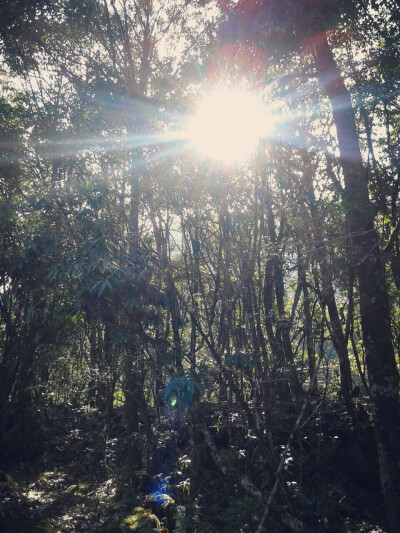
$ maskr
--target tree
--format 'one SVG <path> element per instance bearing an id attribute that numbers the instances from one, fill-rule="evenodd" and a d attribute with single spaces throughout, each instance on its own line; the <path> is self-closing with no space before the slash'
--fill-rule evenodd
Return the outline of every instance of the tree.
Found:
<path id="1" fill-rule="evenodd" d="M 375 431 L 378 445 L 382 488 L 385 499 L 390 526 L 394 532 L 400 519 L 398 506 L 400 480 L 399 459 L 400 454 L 399 443 L 400 414 L 399 405 L 399 379 L 392 341 L 391 320 L 384 262 L 380 248 L 378 235 L 374 226 L 374 217 L 368 190 L 367 175 L 361 154 L 351 99 L 335 60 L 326 32 L 340 21 L 339 14 L 343 13 L 348 19 L 357 16 L 357 3 L 346 4 L 328 3 L 321 6 L 319 2 L 305 3 L 294 9 L 290 2 L 283 3 L 267 2 L 253 4 L 244 0 L 237 3 L 233 9 L 233 18 L 237 37 L 265 43 L 275 61 L 294 51 L 299 46 L 306 53 L 311 53 L 321 92 L 326 95 L 331 103 L 334 123 L 336 128 L 345 188 L 342 201 L 348 230 L 353 247 L 352 252 L 359 282 L 361 321 L 367 362 L 369 385 L 374 408 Z M 251 24 L 256 20 L 255 29 Z"/>

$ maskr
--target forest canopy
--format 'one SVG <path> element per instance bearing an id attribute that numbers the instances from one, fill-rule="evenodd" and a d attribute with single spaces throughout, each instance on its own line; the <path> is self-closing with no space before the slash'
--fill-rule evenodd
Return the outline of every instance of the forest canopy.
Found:
<path id="1" fill-rule="evenodd" d="M 0 4 L 0 476 L 0 531 L 166 531 L 183 533 L 287 531 L 400 532 L 400 421 L 399 398 L 400 305 L 400 96 L 400 9 L 396 0 L 19 0 Z"/>

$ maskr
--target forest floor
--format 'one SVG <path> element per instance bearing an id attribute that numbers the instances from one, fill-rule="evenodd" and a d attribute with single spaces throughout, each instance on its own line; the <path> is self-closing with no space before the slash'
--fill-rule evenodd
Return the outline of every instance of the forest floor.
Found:
<path id="1" fill-rule="evenodd" d="M 33 459 L 17 463 L 0 474 L 0 533 L 40 533 L 95 532 L 106 531 L 108 526 L 121 520 L 127 513 L 127 505 L 117 497 L 117 487 L 119 475 L 117 456 L 118 437 L 110 438 L 105 452 L 100 420 L 96 412 L 87 408 L 68 412 L 61 416 L 56 412 L 47 419 L 40 455 Z M 270 525 L 265 529 L 271 533 L 302 531 L 306 533 L 386 533 L 382 520 L 383 512 L 381 500 L 370 490 L 341 474 L 334 481 L 326 480 L 325 494 L 321 494 L 321 501 L 327 502 L 326 495 L 330 490 L 329 500 L 331 508 L 311 525 L 305 520 L 289 522 L 278 518 L 278 513 L 272 513 Z M 253 523 L 240 524 L 241 503 L 239 499 L 227 509 L 221 509 L 221 489 L 228 484 L 219 473 L 210 471 L 210 484 L 208 498 L 209 511 L 207 520 L 198 529 L 199 533 L 227 531 L 226 525 L 231 524 L 229 530 L 235 533 L 255 531 L 262 512 L 261 508 L 255 513 Z M 177 490 L 175 498 L 180 509 L 191 500 L 187 494 L 182 498 Z M 218 526 L 218 521 L 214 515 L 225 516 L 225 525 Z M 175 532 L 185 533 L 185 528 L 178 523 Z M 121 424 L 120 414 L 116 425 Z M 247 499 L 243 493 L 243 503 Z M 112 429 L 109 434 L 113 437 Z"/>
<path id="2" fill-rule="evenodd" d="M 95 531 L 117 514 L 120 507 L 115 499 L 115 476 L 111 471 L 107 471 L 106 461 L 100 447 L 101 433 L 97 418 L 86 409 L 71 416 L 66 416 L 61 420 L 48 420 L 54 431 L 45 431 L 45 440 L 42 444 L 42 453 L 37 460 L 26 460 L 8 470 L 9 477 L 4 475 L 0 487 L 0 532 L 15 533 L 27 533 L 40 532 L 49 533 L 79 531 Z"/>

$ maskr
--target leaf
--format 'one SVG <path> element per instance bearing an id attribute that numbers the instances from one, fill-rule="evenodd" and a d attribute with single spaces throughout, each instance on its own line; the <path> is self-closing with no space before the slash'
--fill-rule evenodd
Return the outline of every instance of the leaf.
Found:
<path id="1" fill-rule="evenodd" d="M 109 281 L 107 280 L 105 281 L 103 281 L 101 285 L 100 290 L 98 294 L 99 299 L 105 289 L 109 285 Z"/>
<path id="2" fill-rule="evenodd" d="M 139 310 L 141 309 L 141 304 L 140 300 L 136 297 L 133 297 L 124 302 L 124 307 L 128 309 L 128 310 L 132 310 L 134 307 Z"/>
<path id="3" fill-rule="evenodd" d="M 107 250 L 110 254 L 114 254 L 118 249 L 116 245 L 116 244 L 111 241 L 105 241 L 104 244 Z"/>
<path id="4" fill-rule="evenodd" d="M 48 281 L 53 280 L 58 277 L 59 271 L 59 267 L 57 266 L 53 268 L 52 268 L 47 277 Z"/>

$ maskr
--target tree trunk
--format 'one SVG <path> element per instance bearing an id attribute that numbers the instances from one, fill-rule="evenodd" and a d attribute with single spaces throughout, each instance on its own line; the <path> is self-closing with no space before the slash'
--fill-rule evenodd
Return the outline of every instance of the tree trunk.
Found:
<path id="1" fill-rule="evenodd" d="M 340 377 L 340 384 L 341 392 L 345 402 L 348 413 L 352 416 L 354 416 L 353 404 L 351 395 L 352 385 L 352 381 L 351 370 L 346 337 L 343 332 L 338 310 L 332 278 L 331 267 L 328 261 L 328 251 L 321 234 L 321 222 L 318 216 L 318 211 L 312 176 L 315 171 L 311 169 L 309 156 L 306 153 L 303 158 L 306 169 L 304 173 L 303 179 L 311 217 L 312 221 L 312 232 L 316 257 L 320 267 L 322 286 L 322 299 L 328 310 L 330 322 L 330 329 L 332 341 L 339 359 Z"/>
<path id="2" fill-rule="evenodd" d="M 391 532 L 397 531 L 400 523 L 400 479 L 399 376 L 397 371 L 392 340 L 390 309 L 385 279 L 385 269 L 374 224 L 371 204 L 369 199 L 366 174 L 361 155 L 350 96 L 341 77 L 324 32 L 318 36 L 313 48 L 313 54 L 319 83 L 324 89 L 331 103 L 336 127 L 345 184 L 343 202 L 348 230 L 350 234 L 359 285 L 361 321 L 370 389 L 374 412 L 374 422 L 379 456 L 380 476 Z"/>
<path id="3" fill-rule="evenodd" d="M 141 485 L 141 476 L 140 472 L 143 466 L 142 451 L 142 445 L 140 433 L 139 419 L 140 399 L 140 393 L 139 389 L 140 381 L 136 366 L 137 362 L 133 359 L 127 362 L 128 368 L 126 372 L 126 377 L 124 390 L 126 401 L 125 407 L 126 409 L 125 414 L 127 433 L 126 463 L 128 478 L 128 492 L 134 497 L 140 491 Z M 135 350 L 132 355 L 136 356 Z"/>
<path id="4" fill-rule="evenodd" d="M 298 275 L 303 294 L 303 306 L 305 321 L 305 331 L 309 373 L 310 385 L 310 390 L 317 393 L 318 387 L 318 383 L 315 375 L 316 369 L 316 365 L 312 319 L 311 304 L 307 281 L 307 270 L 306 261 L 299 246 L 298 253 Z"/>
<path id="5" fill-rule="evenodd" d="M 139 354 L 139 338 L 141 327 L 141 321 L 137 309 L 132 309 L 128 317 L 131 334 L 129 346 L 125 355 L 124 381 L 125 405 L 125 416 L 127 432 L 126 467 L 128 479 L 128 495 L 134 497 L 140 491 L 141 485 L 141 471 L 143 466 L 142 443 L 139 420 L 140 408 L 140 380 L 138 364 Z M 132 266 L 137 263 L 139 255 L 139 212 L 140 184 L 138 172 L 133 170 L 129 178 L 130 190 L 129 242 L 129 259 Z M 133 154 L 133 161 L 140 158 L 142 154 L 138 152 Z"/>
<path id="6" fill-rule="evenodd" d="M 351 394 L 352 385 L 351 370 L 347 346 L 347 341 L 342 328 L 338 310 L 331 276 L 329 272 L 329 267 L 326 263 L 325 259 L 321 259 L 320 263 L 320 267 L 322 282 L 322 296 L 328 310 L 330 322 L 331 336 L 334 347 L 339 359 L 340 377 L 340 384 L 341 392 L 345 401 L 346 407 L 349 414 L 353 416 L 354 412 Z"/>
<path id="7" fill-rule="evenodd" d="M 290 337 L 290 327 L 288 318 L 285 309 L 285 305 L 284 298 L 285 292 L 283 270 L 283 261 L 282 252 L 278 251 L 280 243 L 276 234 L 274 212 L 273 214 L 272 203 L 269 198 L 266 202 L 267 224 L 269 240 L 275 250 L 274 251 L 272 257 L 267 260 L 265 275 L 265 285 L 273 283 L 275 291 L 275 298 L 278 315 L 276 322 L 276 327 L 275 340 L 278 345 L 278 350 L 281 366 L 288 370 L 289 382 L 292 389 L 295 393 L 300 394 L 303 392 L 297 373 L 295 366 L 294 355 Z M 269 185 L 266 183 L 268 197 L 271 193 Z M 271 270 L 272 280 L 267 279 L 268 275 Z M 270 311 L 265 308 L 266 315 L 272 312 L 272 306 Z M 279 221 L 282 229 L 284 221 Z M 270 294 L 273 298 L 271 289 Z M 265 296 L 263 301 L 266 303 Z"/>

